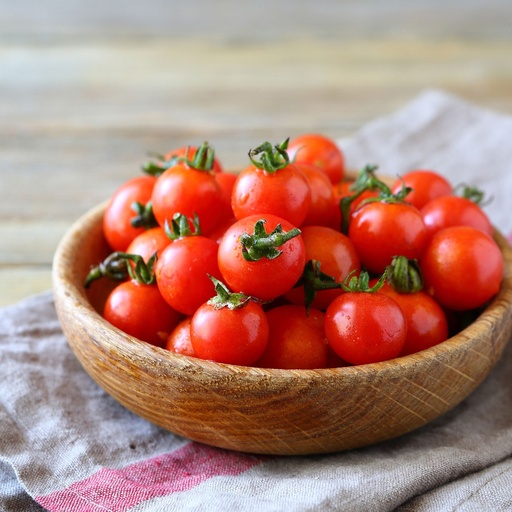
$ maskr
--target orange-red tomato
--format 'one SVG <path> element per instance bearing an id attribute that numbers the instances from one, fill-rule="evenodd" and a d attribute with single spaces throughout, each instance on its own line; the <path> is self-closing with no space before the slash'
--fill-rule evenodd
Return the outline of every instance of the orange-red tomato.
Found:
<path id="1" fill-rule="evenodd" d="M 341 149 L 334 140 L 324 135 L 316 133 L 308 133 L 296 137 L 289 141 L 288 146 L 288 152 L 290 159 L 296 163 L 301 163 L 312 164 L 323 170 L 327 174 L 332 184 L 337 183 L 343 179 L 345 174 L 345 160 L 344 155 Z"/>
<path id="2" fill-rule="evenodd" d="M 207 274 L 221 280 L 220 273 L 217 262 L 217 243 L 209 238 L 202 236 L 193 235 L 180 238 L 169 244 L 162 252 L 157 262 L 155 272 L 158 287 L 166 302 L 178 311 L 186 315 L 192 315 L 199 306 L 215 295 L 215 288 Z"/>
<path id="3" fill-rule="evenodd" d="M 440 174 L 434 171 L 425 169 L 415 169 L 404 174 L 401 179 L 396 180 L 392 185 L 391 189 L 394 194 L 398 193 L 404 184 L 413 190 L 406 195 L 405 200 L 421 210 L 428 202 L 439 197 L 453 195 L 453 188 L 450 182 Z"/>
<path id="4" fill-rule="evenodd" d="M 155 227 L 143 232 L 134 238 L 126 250 L 127 253 L 132 254 L 140 255 L 146 263 L 147 263 L 152 256 L 156 253 L 158 258 L 159 257 L 164 248 L 172 242 L 170 240 L 162 227 Z"/>
<path id="5" fill-rule="evenodd" d="M 244 306 L 234 309 L 226 307 L 217 308 L 207 302 L 199 307 L 191 319 L 190 330 L 191 340 L 195 355 L 200 358 L 228 364 L 245 365 L 254 365 L 261 356 L 267 344 L 269 331 L 268 321 L 261 305 L 253 301 L 248 301 Z"/>
<path id="6" fill-rule="evenodd" d="M 331 347 L 343 360 L 355 365 L 373 363 L 393 359 L 399 355 L 405 343 L 407 332 L 407 325 L 405 317 L 397 302 L 384 294 L 369 292 L 347 292 L 337 297 L 331 304 L 326 312 L 324 325 L 327 338 Z"/>
<path id="7" fill-rule="evenodd" d="M 151 285 L 140 283 L 135 280 L 130 280 L 121 283 L 109 294 L 103 312 L 104 318 L 109 322 L 126 333 L 156 346 L 164 347 L 169 334 L 179 322 L 180 316 L 174 309 L 165 302 L 160 293 L 155 283 Z"/>
<path id="8" fill-rule="evenodd" d="M 266 313 L 269 326 L 269 334 L 268 343 L 264 352 L 256 365 L 260 367 L 288 369 L 304 369 L 325 368 L 327 363 L 328 345 L 323 326 L 324 318 L 324 313 L 311 307 L 307 314 L 305 306 L 285 305 L 271 309 Z"/>
<path id="9" fill-rule="evenodd" d="M 502 255 L 498 245 L 493 239 L 484 233 L 472 227 L 464 226 L 455 226 L 442 229 L 434 234 L 428 244 L 420 261 L 420 266 L 425 284 L 425 290 L 431 294 L 443 307 L 457 311 L 471 310 L 482 306 L 496 294 L 499 290 L 503 274 L 504 263 Z"/>
<path id="10" fill-rule="evenodd" d="M 420 211 L 429 234 L 430 235 L 446 227 L 463 225 L 472 227 L 478 229 L 483 232 L 492 237 L 493 233 L 493 227 L 488 217 L 479 205 L 469 199 L 458 196 L 444 196 L 433 200 L 426 204 Z"/>
<path id="11" fill-rule="evenodd" d="M 213 173 L 193 168 L 187 164 L 182 163 L 169 168 L 157 178 L 151 198 L 154 214 L 160 226 L 164 226 L 166 221 L 170 222 L 175 214 L 180 213 L 192 219 L 196 214 L 199 219 L 202 233 L 207 234 L 213 231 L 222 217 L 225 205 L 222 190 Z"/>
<path id="12" fill-rule="evenodd" d="M 170 351 L 189 356 L 195 356 L 195 353 L 191 343 L 190 330 L 191 317 L 187 317 L 181 321 L 170 334 L 166 342 L 165 348 Z"/>
<path id="13" fill-rule="evenodd" d="M 392 298 L 398 303 L 402 310 L 406 319 L 407 325 L 407 335 L 404 346 L 399 356 L 402 356 L 418 352 L 436 345 L 444 341 L 448 338 L 448 321 L 445 313 L 443 309 L 430 295 L 423 291 L 411 293 L 400 293 L 394 290 L 392 286 L 386 283 L 380 289 L 378 293 L 384 293 Z"/>
<path id="14" fill-rule="evenodd" d="M 272 300 L 285 293 L 293 287 L 301 276 L 306 262 L 306 254 L 303 240 L 300 234 L 275 247 L 281 253 L 274 258 L 262 257 L 256 261 L 248 261 L 244 256 L 242 237 L 246 235 L 254 235 L 257 224 L 262 221 L 265 232 L 270 235 L 280 225 L 284 232 L 290 232 L 296 228 L 286 220 L 274 215 L 264 214 L 246 217 L 234 223 L 226 232 L 219 244 L 218 257 L 218 265 L 224 282 L 235 292 L 241 292 L 247 295 L 266 301 Z"/>
<path id="15" fill-rule="evenodd" d="M 145 227 L 136 227 L 132 226 L 131 221 L 137 215 L 132 205 L 137 202 L 145 206 L 151 198 L 153 189 L 156 182 L 156 178 L 148 175 L 143 175 L 131 179 L 122 184 L 112 195 L 106 208 L 103 220 L 103 233 L 110 247 L 115 251 L 125 251 L 132 240 L 139 234 L 145 231 Z"/>
<path id="16" fill-rule="evenodd" d="M 238 176 L 233 187 L 231 203 L 234 215 L 237 220 L 256 214 L 269 214 L 278 216 L 286 220 L 295 226 L 300 226 L 306 217 L 311 201 L 311 192 L 308 180 L 298 166 L 291 163 L 276 171 L 270 173 L 252 164 L 245 168 Z"/>
<path id="17" fill-rule="evenodd" d="M 319 168 L 310 164 L 299 164 L 298 166 L 307 178 L 311 192 L 311 202 L 306 216 L 301 225 L 302 226 L 309 226 L 316 225 L 327 226 L 339 230 L 341 225 L 341 212 L 338 205 L 335 201 L 334 189 L 328 176 Z"/>

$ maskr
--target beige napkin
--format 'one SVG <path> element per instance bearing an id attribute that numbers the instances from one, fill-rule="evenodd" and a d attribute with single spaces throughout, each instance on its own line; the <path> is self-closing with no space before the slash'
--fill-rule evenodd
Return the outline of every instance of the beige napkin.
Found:
<path id="1" fill-rule="evenodd" d="M 259 457 L 203 446 L 160 429 L 129 412 L 102 391 L 81 368 L 67 344 L 57 320 L 50 292 L 32 297 L 0 312 L 0 511 L 106 512 L 180 511 L 274 511 L 297 512 L 333 510 L 357 512 L 412 511 L 512 511 L 512 345 L 484 382 L 466 401 L 441 418 L 415 432 L 378 445 L 342 453 L 304 457 Z M 489 188 L 496 199 L 490 216 L 501 229 L 510 231 L 510 218 L 499 214 L 507 198 L 503 190 L 511 178 L 508 169 L 512 149 L 503 133 L 511 133 L 512 119 L 473 106 L 440 92 L 429 91 L 393 116 L 375 121 L 343 143 L 350 165 L 361 166 L 369 162 L 380 164 L 383 172 L 391 173 L 426 165 Z"/>

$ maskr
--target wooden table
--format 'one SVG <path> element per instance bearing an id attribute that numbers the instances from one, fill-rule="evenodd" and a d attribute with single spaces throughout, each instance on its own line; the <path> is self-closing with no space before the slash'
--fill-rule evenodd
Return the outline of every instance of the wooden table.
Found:
<path id="1" fill-rule="evenodd" d="M 349 135 L 375 117 L 389 114 L 429 87 L 441 88 L 487 107 L 512 114 L 512 3 L 508 0 L 453 1 L 403 0 L 375 3 L 343 0 L 234 2 L 223 0 L 182 3 L 163 0 L 131 1 L 28 0 L 1 3 L 0 14 L 0 305 L 7 305 L 29 295 L 50 288 L 52 254 L 62 234 L 79 215 L 109 196 L 121 182 L 138 173 L 149 152 L 162 152 L 177 146 L 209 140 L 228 169 L 246 165 L 248 150 L 266 139 L 274 143 L 306 131 L 319 131 L 335 138 Z"/>

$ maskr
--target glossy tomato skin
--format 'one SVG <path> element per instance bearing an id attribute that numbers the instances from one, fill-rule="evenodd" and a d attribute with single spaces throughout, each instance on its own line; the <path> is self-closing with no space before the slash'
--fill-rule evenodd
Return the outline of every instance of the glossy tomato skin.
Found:
<path id="1" fill-rule="evenodd" d="M 329 178 L 332 184 L 337 183 L 342 180 L 345 174 L 345 159 L 342 151 L 335 141 L 325 135 L 314 133 L 306 133 L 298 136 L 289 141 L 288 148 L 288 153 L 291 160 L 297 163 L 303 163 L 315 165 L 321 169 Z"/>
<path id="2" fill-rule="evenodd" d="M 233 213 L 237 220 L 256 214 L 272 214 L 283 218 L 295 226 L 300 226 L 308 212 L 311 200 L 311 193 L 309 184 L 307 179 L 298 166 L 289 164 L 273 173 L 269 173 L 251 164 L 239 174 L 233 186 L 231 202 Z"/>
<path id="3" fill-rule="evenodd" d="M 106 208 L 103 220 L 103 230 L 106 240 L 113 251 L 125 251 L 132 240 L 139 234 L 145 231 L 145 227 L 132 227 L 131 220 L 137 215 L 132 207 L 133 203 L 138 202 L 145 206 L 151 198 L 153 189 L 156 182 L 156 177 L 143 175 L 131 179 L 127 181 L 117 189 L 111 197 Z"/>
<path id="4" fill-rule="evenodd" d="M 191 341 L 196 357 L 222 363 L 249 366 L 254 365 L 261 356 L 268 342 L 269 327 L 265 313 L 260 305 L 250 300 L 242 307 L 232 310 L 226 307 L 218 309 L 207 303 L 199 307 L 191 319 L 190 330 Z"/>
<path id="5" fill-rule="evenodd" d="M 168 336 L 165 346 L 166 349 L 172 352 L 188 356 L 195 356 L 194 350 L 192 346 L 190 335 L 190 329 L 191 317 L 186 317 L 180 322 Z"/>
<path id="6" fill-rule="evenodd" d="M 325 226 L 306 226 L 301 229 L 306 252 L 306 261 L 313 260 L 320 262 L 320 271 L 334 278 L 340 284 L 351 272 L 360 270 L 360 262 L 359 257 L 351 240 L 345 235 L 340 232 Z M 343 292 L 341 288 L 318 291 L 312 304 L 314 308 L 325 310 L 334 299 Z M 293 287 L 285 296 L 292 304 L 305 305 L 304 287 Z"/>
<path id="7" fill-rule="evenodd" d="M 434 234 L 428 244 L 420 261 L 420 265 L 425 284 L 425 290 L 431 294 L 443 307 L 457 311 L 465 311 L 481 307 L 499 291 L 503 274 L 504 263 L 499 247 L 493 239 L 484 233 L 472 227 L 464 226 L 455 226 L 442 229 Z"/>
<path id="8" fill-rule="evenodd" d="M 298 166 L 307 178 L 311 192 L 311 200 L 309 208 L 305 218 L 300 226 L 327 226 L 339 230 L 341 225 L 341 212 L 338 205 L 335 201 L 334 189 L 330 180 L 326 174 L 319 168 L 310 164 L 300 164 Z"/>
<path id="9" fill-rule="evenodd" d="M 146 263 L 147 263 L 152 256 L 156 253 L 158 258 L 161 253 L 171 242 L 162 227 L 155 227 L 145 231 L 134 238 L 126 250 L 127 253 L 132 254 L 140 255 Z"/>
<path id="10" fill-rule="evenodd" d="M 438 302 L 425 292 L 421 291 L 410 293 L 400 293 L 394 290 L 392 286 L 386 283 L 380 289 L 378 293 L 383 293 L 391 297 L 399 304 L 406 319 L 407 325 L 407 337 L 403 348 L 399 355 L 403 356 L 418 352 L 439 344 L 447 339 L 449 331 L 448 326 L 448 321 L 445 312 Z"/>
<path id="11" fill-rule="evenodd" d="M 407 332 L 407 326 L 405 317 L 399 305 L 392 298 L 380 293 L 358 292 L 348 292 L 341 295 L 334 300 L 326 311 L 324 325 L 328 341 L 334 352 L 343 360 L 354 365 L 373 363 L 393 359 L 399 355 L 405 343 Z"/>
<path id="12" fill-rule="evenodd" d="M 472 201 L 466 198 L 458 196 L 444 196 L 433 200 L 426 204 L 420 211 L 429 234 L 430 235 L 446 227 L 465 225 L 478 229 L 492 237 L 493 233 L 493 228 L 489 218 L 480 206 Z"/>
<path id="13" fill-rule="evenodd" d="M 241 293 L 266 301 L 272 300 L 283 294 L 292 288 L 301 277 L 306 261 L 306 255 L 304 243 L 301 234 L 293 238 L 277 248 L 283 252 L 275 259 L 262 258 L 258 261 L 248 261 L 244 259 L 240 238 L 244 233 L 253 234 L 255 223 L 261 219 L 265 219 L 265 230 L 270 234 L 279 223 L 286 232 L 296 228 L 283 218 L 267 214 L 246 217 L 236 222 L 228 228 L 219 244 L 218 261 L 219 268 L 222 275 L 222 281 L 226 283 L 232 291 Z"/>
<path id="14" fill-rule="evenodd" d="M 237 174 L 225 172 L 220 172 L 215 175 L 216 180 L 221 188 L 223 201 L 223 212 L 221 216 L 222 220 L 234 218 L 234 216 L 231 205 L 231 201 L 232 193 L 235 182 L 237 178 Z"/>
<path id="15" fill-rule="evenodd" d="M 413 189 L 404 199 L 420 210 L 429 202 L 439 197 L 448 196 L 453 195 L 453 188 L 450 182 L 444 177 L 435 171 L 427 169 L 415 169 L 404 174 L 401 179 L 396 180 L 391 187 L 393 194 L 397 194 L 402 188 L 403 184 Z"/>
<path id="16" fill-rule="evenodd" d="M 199 218 L 202 233 L 206 235 L 213 231 L 223 214 L 224 203 L 223 192 L 213 173 L 195 169 L 185 164 L 178 164 L 166 170 L 158 178 L 151 198 L 155 217 L 161 227 L 165 226 L 166 219 L 170 223 L 175 214 L 180 213 L 192 219 L 196 213 Z"/>
<path id="17" fill-rule="evenodd" d="M 217 262 L 217 243 L 209 238 L 194 235 L 177 239 L 168 245 L 162 252 L 157 262 L 155 272 L 157 284 L 164 299 L 176 310 L 186 315 L 192 315 L 199 306 L 215 295 L 215 288 L 207 274 L 221 280 L 221 276 Z"/>
<path id="18" fill-rule="evenodd" d="M 257 367 L 288 369 L 308 369 L 323 368 L 327 366 L 328 346 L 323 326 L 324 320 L 324 313 L 311 307 L 307 314 L 305 306 L 285 305 L 271 309 L 266 313 L 269 326 L 269 337 L 267 346 L 263 354 L 256 364 Z"/>
<path id="19" fill-rule="evenodd" d="M 411 259 L 419 259 L 427 241 L 427 231 L 420 212 L 414 207 L 405 203 L 391 203 L 377 201 L 363 205 L 353 213 L 350 223 L 348 235 L 352 241 L 360 258 L 362 266 L 366 267 L 372 273 L 381 274 L 391 262 L 394 256 L 401 255 Z"/>
<path id="20" fill-rule="evenodd" d="M 160 347 L 164 347 L 168 336 L 178 323 L 180 319 L 180 315 L 164 301 L 156 285 L 141 284 L 135 280 L 129 280 L 120 284 L 110 293 L 104 306 L 103 315 L 106 320 L 124 332 L 141 340 Z"/>

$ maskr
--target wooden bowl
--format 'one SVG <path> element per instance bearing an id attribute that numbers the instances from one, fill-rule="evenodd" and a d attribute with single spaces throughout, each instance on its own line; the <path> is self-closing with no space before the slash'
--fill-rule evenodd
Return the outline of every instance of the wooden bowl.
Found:
<path id="1" fill-rule="evenodd" d="M 196 441 L 219 447 L 253 453 L 290 455 L 335 452 L 372 444 L 410 432 L 441 416 L 465 399 L 484 379 L 500 357 L 512 333 L 512 251 L 503 237 L 497 232 L 495 238 L 505 258 L 505 272 L 501 291 L 473 324 L 444 343 L 419 353 L 385 362 L 360 366 L 314 370 L 276 370 L 220 364 L 172 353 L 145 343 L 125 334 L 108 323 L 98 313 L 109 287 L 105 280 L 97 281 L 86 294 L 83 284 L 91 265 L 98 263 L 110 252 L 102 234 L 102 221 L 105 205 L 100 205 L 81 217 L 62 239 L 54 257 L 53 284 L 56 309 L 65 334 L 74 353 L 87 372 L 108 393 L 129 410 L 163 428 Z"/>

